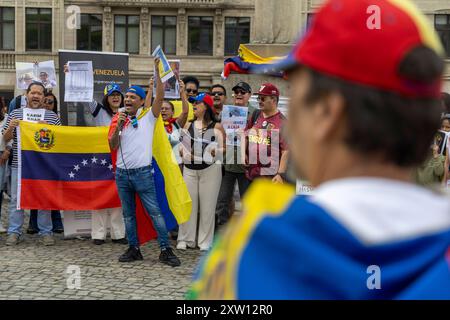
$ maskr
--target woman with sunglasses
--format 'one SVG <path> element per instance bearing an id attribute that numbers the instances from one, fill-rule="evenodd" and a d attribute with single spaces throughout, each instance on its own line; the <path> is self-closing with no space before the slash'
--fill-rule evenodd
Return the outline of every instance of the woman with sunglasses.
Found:
<path id="1" fill-rule="evenodd" d="M 222 159 L 225 147 L 224 142 L 225 132 L 221 124 L 217 121 L 212 97 L 204 93 L 200 93 L 197 97 L 188 99 L 194 106 L 194 120 L 186 124 L 183 132 L 181 148 L 184 167 L 183 176 L 192 200 L 192 210 L 190 218 L 187 222 L 179 226 L 178 241 L 177 249 L 186 251 L 187 247 L 194 248 L 198 245 L 202 251 L 206 251 L 210 249 L 213 241 L 215 222 L 215 210 L 222 177 L 221 164 L 216 161 Z M 198 237 L 196 237 L 197 229 L 198 224 Z"/>
<path id="2" fill-rule="evenodd" d="M 195 77 L 191 76 L 187 76 L 182 79 L 182 80 L 185 85 L 186 91 L 188 98 L 195 97 L 197 96 L 199 90 L 200 84 L 199 80 Z"/>
<path id="3" fill-rule="evenodd" d="M 44 95 L 43 106 L 46 109 L 54 112 L 58 115 L 58 103 L 55 95 L 50 91 L 46 91 Z M 63 233 L 64 231 L 63 223 L 61 217 L 60 210 L 51 210 L 51 216 L 53 227 L 52 231 L 55 233 Z M 37 210 L 30 210 L 30 216 L 29 225 L 27 231 L 28 234 L 35 234 L 39 232 L 39 229 L 37 223 Z"/>

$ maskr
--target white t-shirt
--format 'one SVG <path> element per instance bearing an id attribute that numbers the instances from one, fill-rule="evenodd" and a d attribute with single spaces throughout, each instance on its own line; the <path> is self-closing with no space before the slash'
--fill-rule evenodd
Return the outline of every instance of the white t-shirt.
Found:
<path id="1" fill-rule="evenodd" d="M 150 166 L 152 162 L 152 155 L 153 137 L 156 120 L 151 110 L 148 110 L 146 114 L 142 118 L 138 119 L 138 127 L 134 128 L 131 123 L 124 127 L 121 134 L 119 148 L 117 154 L 117 167 L 123 169 L 135 169 Z M 142 108 L 137 111 L 137 118 L 143 112 Z"/>

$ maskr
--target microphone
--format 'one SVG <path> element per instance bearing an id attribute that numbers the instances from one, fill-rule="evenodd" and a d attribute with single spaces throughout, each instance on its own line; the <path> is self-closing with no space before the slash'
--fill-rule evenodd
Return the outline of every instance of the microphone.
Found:
<path id="1" fill-rule="evenodd" d="M 119 125 L 119 136 L 121 136 L 123 128 L 125 124 L 126 120 L 124 121 L 120 123 L 119 123 L 118 127 Z M 128 112 L 126 111 L 124 112 L 127 117 L 128 117 Z"/>

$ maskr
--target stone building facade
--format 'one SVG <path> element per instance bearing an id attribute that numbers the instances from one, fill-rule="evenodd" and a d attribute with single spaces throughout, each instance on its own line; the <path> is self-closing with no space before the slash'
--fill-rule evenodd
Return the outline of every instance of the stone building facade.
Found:
<path id="1" fill-rule="evenodd" d="M 181 59 L 181 74 L 198 76 L 203 88 L 222 82 L 220 76 L 226 54 L 226 39 L 232 37 L 236 42 L 243 33 L 247 35 L 240 39 L 248 39 L 253 49 L 263 56 L 283 55 L 287 53 L 301 30 L 307 26 L 308 21 L 324 0 L 96 0 L 2 0 L 0 4 L 0 95 L 10 98 L 21 91 L 15 88 L 15 62 L 26 62 L 52 60 L 58 65 L 58 49 L 76 50 L 79 42 L 77 30 L 69 26 L 73 8 L 79 8 L 81 14 L 99 17 L 101 33 L 101 51 L 115 51 L 122 40 L 117 37 L 120 22 L 118 16 L 136 16 L 136 25 L 121 27 L 127 32 L 137 37 L 134 53 L 130 53 L 130 83 L 146 86 L 153 67 L 151 56 L 154 16 L 174 17 L 174 29 L 176 40 L 173 52 L 168 58 Z M 44 9 L 51 11 L 50 23 L 51 27 L 40 31 L 43 37 L 46 32 L 51 33 L 49 48 L 45 50 L 31 49 L 26 30 L 30 29 L 27 19 L 30 9 Z M 432 25 L 443 29 L 442 33 L 450 34 L 450 2 L 446 0 L 414 0 L 427 17 Z M 255 89 L 265 78 L 261 77 L 234 75 L 224 83 L 229 90 L 238 79 L 248 80 Z M 197 54 L 191 53 L 192 39 L 202 43 L 207 36 L 211 37 L 205 41 L 210 44 L 209 52 Z M 450 92 L 450 57 L 448 58 L 445 79 L 445 89 Z M 281 87 L 282 92 L 287 92 L 287 84 L 281 80 L 273 80 Z M 195 32 L 191 30 L 191 20 L 201 21 Z M 238 24 L 242 23 L 243 27 L 228 29 L 230 21 Z M 203 23 L 207 23 L 209 31 L 205 34 Z M 9 23 L 9 30 L 4 26 Z M 131 25 L 130 19 L 125 21 Z"/>

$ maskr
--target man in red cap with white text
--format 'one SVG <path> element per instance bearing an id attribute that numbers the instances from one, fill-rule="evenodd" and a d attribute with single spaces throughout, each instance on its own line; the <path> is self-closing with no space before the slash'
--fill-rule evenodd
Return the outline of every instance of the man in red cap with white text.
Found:
<path id="1" fill-rule="evenodd" d="M 275 183 L 283 183 L 283 177 L 286 173 L 288 157 L 287 143 L 281 134 L 282 125 L 286 119 L 278 109 L 280 93 L 277 87 L 270 83 L 264 83 L 256 94 L 259 105 L 259 110 L 255 111 L 248 121 L 246 129 L 247 140 L 246 157 L 246 175 L 249 180 L 252 181 L 259 177 L 269 178 Z"/>

